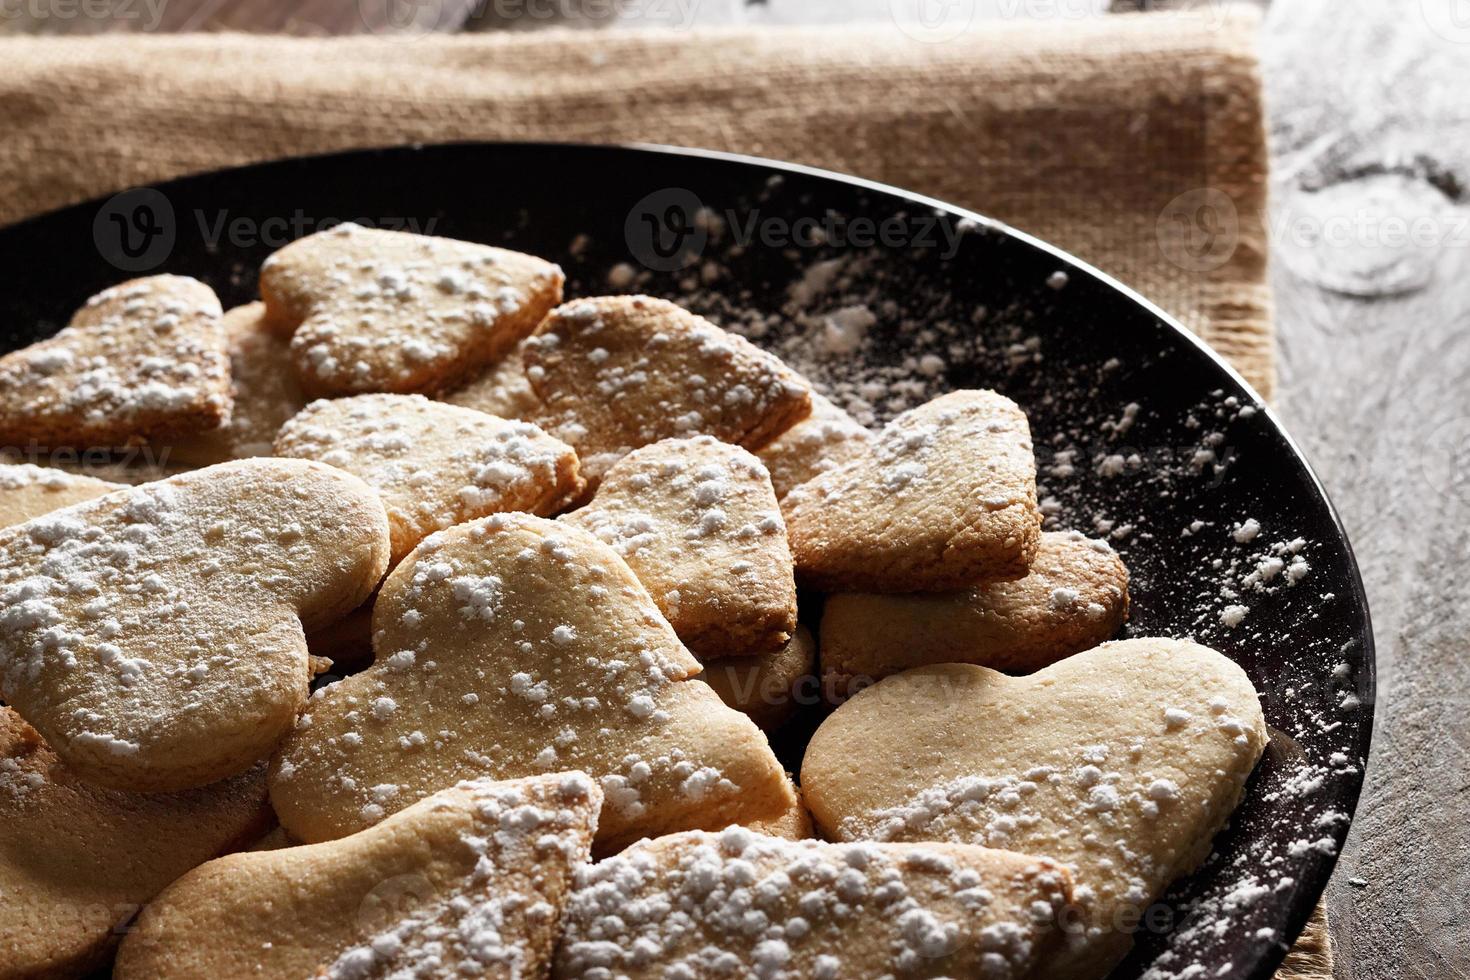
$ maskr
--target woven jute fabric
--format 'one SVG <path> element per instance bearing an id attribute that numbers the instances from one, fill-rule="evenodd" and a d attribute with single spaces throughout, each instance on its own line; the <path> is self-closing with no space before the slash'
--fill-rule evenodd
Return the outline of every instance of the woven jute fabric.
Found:
<path id="1" fill-rule="evenodd" d="M 1122 15 L 1081 21 L 997 22 L 940 43 L 916 39 L 888 24 L 848 27 L 605 32 L 551 31 L 494 35 L 301 39 L 228 34 L 0 40 L 0 224 L 111 191 L 194 172 L 294 155 L 414 142 L 477 140 L 639 141 L 728 150 L 819 166 L 897 185 L 980 211 L 1063 247 L 1143 293 L 1212 344 L 1265 396 L 1274 388 L 1273 337 L 1266 260 L 1267 161 L 1255 39 L 1259 19 L 1250 9 L 1210 5 L 1207 14 Z M 1331 980 L 1330 949 L 1319 915 L 1279 975 L 1294 980 Z"/>
<path id="2" fill-rule="evenodd" d="M 883 181 L 974 209 L 1062 246 L 1145 294 L 1215 346 L 1265 395 L 1274 385 L 1264 214 L 1267 169 L 1255 37 L 1259 18 L 1248 9 L 1212 5 L 1209 15 L 1145 14 L 1078 20 L 990 23 L 942 43 L 914 39 L 888 23 L 854 27 L 683 31 L 566 31 L 404 38 L 292 39 L 223 34 L 0 41 L 0 223 L 126 187 L 234 164 L 347 148 L 454 140 L 640 141 L 729 150 L 808 164 Z"/>

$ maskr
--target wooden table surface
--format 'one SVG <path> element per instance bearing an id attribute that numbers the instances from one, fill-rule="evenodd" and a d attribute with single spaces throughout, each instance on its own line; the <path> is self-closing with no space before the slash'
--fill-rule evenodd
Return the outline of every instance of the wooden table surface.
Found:
<path id="1" fill-rule="evenodd" d="M 1352 537 L 1372 605 L 1381 678 L 1375 747 L 1362 803 L 1327 899 L 1341 977 L 1368 980 L 1453 980 L 1470 977 L 1470 616 L 1470 159 L 1470 9 L 1464 0 L 1275 0 L 1262 39 L 1274 165 L 1273 254 L 1281 369 L 1278 408 L 1328 488 Z M 604 0 L 299 0 L 101 0 L 121 11 L 117 18 L 36 16 L 63 0 L 0 0 L 0 33 L 226 29 L 325 34 L 380 30 L 409 16 L 436 30 L 523 29 L 567 18 L 503 15 L 525 9 L 564 14 L 586 8 L 570 21 L 592 28 L 614 26 Z M 787 23 L 889 17 L 890 0 L 642 0 L 621 5 L 634 21 Z M 1105 7 L 1103 0 L 973 0 L 981 16 Z M 1118 6 L 1155 7 L 1168 0 L 1119 0 Z M 1214 5 L 1224 0 L 1174 0 L 1175 7 Z"/>

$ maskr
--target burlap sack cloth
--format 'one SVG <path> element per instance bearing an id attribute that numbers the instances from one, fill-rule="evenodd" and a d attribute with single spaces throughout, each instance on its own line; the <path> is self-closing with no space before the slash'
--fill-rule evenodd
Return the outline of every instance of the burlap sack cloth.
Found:
<path id="1" fill-rule="evenodd" d="M 550 32 L 419 38 L 290 39 L 219 35 L 0 40 L 0 222 L 175 175 L 289 155 L 417 141 L 506 140 L 645 141 L 730 150 L 815 165 L 891 183 L 978 210 L 1062 246 L 1141 291 L 1211 342 L 1266 396 L 1274 386 L 1273 344 L 1265 269 L 1266 160 L 1253 14 L 1211 4 L 1207 18 L 1175 14 L 1125 15 L 1084 21 L 998 22 L 944 43 L 919 42 L 886 23 L 863 27 L 663 32 Z M 1282 976 L 1322 978 L 1330 976 L 1324 930 L 1314 922 Z"/>

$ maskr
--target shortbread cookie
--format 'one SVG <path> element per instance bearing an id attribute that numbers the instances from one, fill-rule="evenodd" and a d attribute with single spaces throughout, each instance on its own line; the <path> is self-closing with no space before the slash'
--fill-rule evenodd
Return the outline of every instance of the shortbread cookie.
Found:
<path id="1" fill-rule="evenodd" d="M 233 409 L 228 423 L 215 429 L 166 441 L 155 448 L 170 462 L 200 466 L 237 459 L 272 455 L 274 438 L 281 426 L 307 403 L 297 382 L 290 354 L 289 341 L 276 334 L 266 322 L 264 304 L 257 302 L 227 310 L 222 317 L 229 348 Z"/>
<path id="2" fill-rule="evenodd" d="M 783 503 L 800 581 L 822 591 L 906 592 L 957 590 L 985 582 L 1023 577 L 1039 543 L 1041 519 L 1036 500 L 1035 465 L 1027 416 L 1014 403 L 992 391 L 955 391 L 896 417 L 878 436 L 863 456 L 820 475 L 789 493 Z"/>
<path id="3" fill-rule="evenodd" d="M 561 916 L 577 868 L 586 862 L 602 796 L 593 781 L 581 773 L 560 773 L 511 782 L 469 781 L 438 793 L 369 829 L 340 841 L 233 855 L 195 869 L 150 903 L 120 950 L 114 976 L 118 980 L 217 977 L 297 978 L 450 977 L 535 978 L 548 976 Z"/>
<path id="4" fill-rule="evenodd" d="M 799 789 L 793 786 L 794 802 L 787 811 L 775 818 L 747 822 L 744 826 L 755 833 L 794 841 L 810 839 L 816 836 L 810 813 L 805 806 L 801 798 Z"/>
<path id="5" fill-rule="evenodd" d="M 633 451 L 607 471 L 591 504 L 564 517 L 564 521 L 586 529 L 611 546 L 634 571 L 686 646 L 702 658 L 754 654 L 778 650 L 787 643 L 796 624 L 796 594 L 791 555 L 777 501 L 764 465 L 746 450 L 707 436 L 667 440 Z"/>
<path id="6" fill-rule="evenodd" d="M 126 282 L 94 296 L 73 316 L 69 325 L 54 336 L 0 358 L 0 445 L 115 446 L 215 428 L 230 416 L 229 364 L 219 302 L 208 286 L 187 277 L 157 276 Z"/>
<path id="7" fill-rule="evenodd" d="M 174 794 L 142 794 L 99 789 L 76 778 L 33 729 L 10 708 L 0 707 L 0 977 L 84 976 L 104 964 L 135 909 L 188 870 L 252 839 L 268 820 L 263 764 L 244 774 L 200 789 Z"/>
<path id="8" fill-rule="evenodd" d="M 788 810 L 793 799 L 789 783 L 760 731 L 746 717 L 725 707 L 707 685 L 691 680 L 700 671 L 623 560 L 581 529 L 523 514 L 504 513 L 431 535 L 387 578 L 373 607 L 375 666 L 318 692 L 275 761 L 270 792 L 283 826 L 303 841 L 320 841 L 352 833 L 463 777 L 508 778 L 561 769 L 581 769 L 599 780 L 608 799 L 597 835 L 605 852 L 643 836 L 770 818 Z"/>
<path id="9" fill-rule="evenodd" d="M 541 413 L 541 402 L 532 389 L 523 364 L 524 342 L 492 364 L 484 373 L 451 392 L 440 396 L 443 401 L 503 418 L 535 422 L 539 421 Z"/>
<path id="10" fill-rule="evenodd" d="M 838 594 L 826 598 L 821 623 L 822 666 L 827 690 L 840 691 L 914 667 L 942 663 L 972 663 L 1008 672 L 1030 672 L 1114 637 L 1126 618 L 1128 606 L 1128 570 L 1107 542 L 1089 539 L 1077 532 L 1045 532 L 1028 574 L 1022 579 L 992 583 L 959 592 L 898 595 Z"/>
<path id="11" fill-rule="evenodd" d="M 106 787 L 161 791 L 198 786 L 243 770 L 273 749 L 305 703 L 310 667 L 303 631 L 334 623 L 368 596 L 387 565 L 387 520 L 376 493 L 354 476 L 330 467 L 296 460 L 260 459 L 222 464 L 72 506 L 0 532 L 0 695 L 25 717 L 79 776 Z"/>
<path id="12" fill-rule="evenodd" d="M 125 485 L 54 469 L 27 464 L 0 464 L 0 527 L 7 527 L 73 504 L 93 499 L 119 489 L 126 489 Z"/>
<path id="13" fill-rule="evenodd" d="M 863 455 L 873 438 L 873 433 L 825 397 L 813 392 L 811 414 L 761 449 L 758 454 L 769 470 L 777 498 L 783 498 L 795 487 Z"/>
<path id="14" fill-rule="evenodd" d="M 1071 892 L 1066 871 L 1052 861 L 1009 852 L 954 844 L 838 844 L 786 841 L 731 827 L 722 833 L 690 832 L 643 842 L 617 856 L 581 869 L 566 912 L 566 933 L 557 956 L 555 976 L 563 978 L 776 977 L 806 978 L 937 977 L 1031 978 L 1042 955 L 1060 939 L 1059 922 Z"/>
<path id="15" fill-rule="evenodd" d="M 919 668 L 889 678 L 861 692 L 827 719 L 811 740 L 801 769 L 803 791 L 821 834 L 836 840 L 939 840 L 1004 848 L 1047 856 L 1068 865 L 1076 884 L 1079 907 L 1067 948 L 1047 963 L 1044 977 L 1100 978 L 1127 952 L 1132 934 L 1112 924 L 1136 919 L 1174 880 L 1199 866 L 1235 805 L 1268 739 L 1257 693 L 1243 671 L 1224 656 L 1188 641 L 1147 638 L 1107 643 L 1019 679 L 984 668 L 957 664 Z"/>
<path id="16" fill-rule="evenodd" d="M 291 354 L 307 394 L 325 396 L 375 392 L 427 392 L 448 390 L 513 349 L 561 299 L 564 276 L 555 264 L 514 251 L 449 239 L 343 224 L 298 240 L 273 254 L 261 267 L 260 288 L 272 326 L 291 335 Z"/>
<path id="17" fill-rule="evenodd" d="M 530 423 L 507 420 L 414 395 L 374 394 L 314 402 L 283 426 L 275 442 L 276 455 L 318 460 L 356 474 L 379 492 L 388 511 L 394 563 L 433 531 L 497 512 L 524 511 L 546 516 L 560 510 L 585 487 L 573 449 Z"/>
<path id="18" fill-rule="evenodd" d="M 780 649 L 755 656 L 722 658 L 706 664 L 700 678 L 711 686 L 725 704 L 747 715 L 764 731 L 774 731 L 792 717 L 804 698 L 815 699 L 818 687 L 815 676 L 817 646 L 810 631 L 804 626 L 798 625 L 789 641 Z"/>
<path id="19" fill-rule="evenodd" d="M 665 300 L 641 296 L 614 296 L 572 301 L 552 311 L 525 347 L 526 373 L 555 433 L 575 445 L 588 471 L 598 477 L 614 461 L 631 450 L 668 438 L 706 434 L 754 451 L 763 447 L 810 413 L 810 389 L 805 381 L 768 353 Z"/>

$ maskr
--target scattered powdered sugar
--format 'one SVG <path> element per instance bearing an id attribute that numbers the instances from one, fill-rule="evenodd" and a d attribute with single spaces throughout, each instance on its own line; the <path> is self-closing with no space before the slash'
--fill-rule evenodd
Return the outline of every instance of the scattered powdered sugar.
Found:
<path id="1" fill-rule="evenodd" d="M 1354 757 L 1364 729 L 1354 674 L 1327 675 L 1357 644 L 1338 541 L 1292 524 L 1311 509 L 1278 495 L 1280 486 L 1294 487 L 1289 448 L 1275 442 L 1259 406 L 1223 388 L 1183 345 L 1147 340 L 1148 330 L 1116 330 L 1092 309 L 1098 290 L 1089 277 L 1043 273 L 1038 283 L 1006 281 L 991 290 L 969 260 L 950 266 L 930 249 L 791 248 L 785 271 L 764 252 L 758 265 L 720 223 L 712 223 L 701 266 L 669 278 L 627 267 L 613 281 L 589 265 L 586 290 L 625 289 L 666 295 L 772 351 L 813 382 L 839 419 L 870 428 L 955 387 L 995 387 L 1027 409 L 1035 439 L 1040 506 L 1048 528 L 1081 530 L 1118 546 L 1132 573 L 1133 614 L 1124 634 L 1193 637 L 1245 664 L 1261 689 L 1269 721 L 1287 733 L 1307 756 L 1267 754 L 1257 795 L 1332 752 Z M 1296 860 L 1277 842 L 1362 778 L 1355 764 L 1334 772 L 1310 792 L 1274 809 L 1254 794 L 1236 818 L 1251 829 L 1225 839 L 1226 864 L 1213 864 L 1183 890 L 1198 907 L 1173 938 L 1147 937 L 1165 965 L 1218 935 L 1278 914 L 1271 903 L 1221 905 L 1216 899 L 1241 879 L 1238 860 L 1278 867 Z M 1287 482 L 1253 499 L 1246 513 L 1220 513 L 1240 499 L 1234 485 L 1249 485 L 1280 464 Z M 805 206 L 780 179 L 751 203 L 768 212 Z M 1114 330 L 1120 340 L 1113 355 L 1098 360 L 1092 340 L 1071 340 L 1085 330 Z M 899 494 L 922 481 L 920 472 L 897 461 L 886 475 Z M 1159 378 L 1202 378 L 1188 402 Z M 1166 705 L 1170 725 L 1195 725 L 1194 712 Z M 963 236 L 991 235 L 985 225 L 960 227 Z M 1326 687 L 1335 710 L 1317 710 Z M 1064 591 L 1050 600 L 1061 606 L 1071 598 Z M 976 249 L 992 259 L 1000 250 Z"/>

